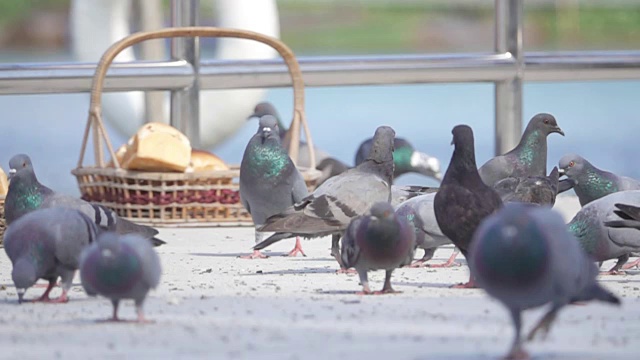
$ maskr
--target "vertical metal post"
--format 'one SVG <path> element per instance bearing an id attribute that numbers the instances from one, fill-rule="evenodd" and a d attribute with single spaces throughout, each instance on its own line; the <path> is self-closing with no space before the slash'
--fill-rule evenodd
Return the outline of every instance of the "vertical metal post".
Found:
<path id="1" fill-rule="evenodd" d="M 512 79 L 495 83 L 495 155 L 503 154 L 516 146 L 520 138 L 522 130 L 522 82 L 524 67 L 522 36 L 523 22 L 523 0 L 495 0 L 495 51 L 499 53 L 509 52 L 517 64 L 516 76 Z"/>
<path id="2" fill-rule="evenodd" d="M 192 85 L 184 89 L 173 91 L 171 93 L 171 109 L 170 124 L 182 132 L 190 139 L 192 147 L 196 148 L 200 147 L 199 104 L 199 68 L 200 64 L 199 43 L 199 38 L 172 38 L 171 43 L 171 55 L 174 60 L 184 60 L 188 62 L 193 66 L 194 72 L 194 81 Z M 171 0 L 171 13 L 172 26 L 176 27 L 187 26 L 196 26 L 198 21 L 199 0 Z"/>
<path id="3" fill-rule="evenodd" d="M 163 26 L 163 14 L 161 2 L 156 0 L 141 0 L 137 2 L 137 11 L 140 21 L 140 27 L 142 31 L 147 31 L 161 29 Z M 165 117 L 164 109 L 165 93 L 161 91 L 147 91 L 145 94 L 145 122 L 160 121 Z M 140 43 L 140 58 L 144 60 L 162 60 L 166 58 L 165 49 L 166 51 L 164 40 L 151 40 Z"/>

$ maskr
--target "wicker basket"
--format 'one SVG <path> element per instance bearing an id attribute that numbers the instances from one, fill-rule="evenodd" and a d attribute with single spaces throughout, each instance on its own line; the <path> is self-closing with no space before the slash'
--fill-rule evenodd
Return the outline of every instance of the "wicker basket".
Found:
<path id="1" fill-rule="evenodd" d="M 93 79 L 89 115 L 85 130 L 78 167 L 71 172 L 76 176 L 83 199 L 104 205 L 116 211 L 118 215 L 138 223 L 156 226 L 214 226 L 227 225 L 231 226 L 252 225 L 251 218 L 240 203 L 239 194 L 239 166 L 231 166 L 231 170 L 189 173 L 153 172 L 132 171 L 121 168 L 101 118 L 101 94 L 107 70 L 118 53 L 130 46 L 146 40 L 171 37 L 219 36 L 256 40 L 272 47 L 279 52 L 287 65 L 292 79 L 294 102 L 293 117 L 287 139 L 290 143 L 289 154 L 295 163 L 298 156 L 301 123 L 310 149 L 310 168 L 299 168 L 308 186 L 312 190 L 320 174 L 315 168 L 315 155 L 313 151 L 313 143 L 304 112 L 304 85 L 299 65 L 293 53 L 287 46 L 277 39 L 249 31 L 208 27 L 186 27 L 182 28 L 171 28 L 133 34 L 112 45 L 103 55 L 98 65 Z M 93 144 L 96 165 L 88 167 L 83 165 L 90 129 L 93 129 Z M 104 144 L 113 160 L 114 167 L 108 167 L 104 157 Z"/>

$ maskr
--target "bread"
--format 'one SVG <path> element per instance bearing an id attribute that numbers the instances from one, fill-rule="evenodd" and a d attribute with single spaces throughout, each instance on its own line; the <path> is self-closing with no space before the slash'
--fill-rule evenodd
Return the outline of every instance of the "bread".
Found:
<path id="1" fill-rule="evenodd" d="M 7 176 L 4 171 L 0 167 L 0 196 L 4 196 L 7 194 L 8 190 L 8 181 Z"/>
<path id="2" fill-rule="evenodd" d="M 122 166 L 125 154 L 128 152 L 133 141 L 133 138 L 131 138 L 128 143 L 126 143 L 122 145 L 116 150 L 115 155 L 120 165 L 121 166 Z M 112 158 L 107 165 L 107 167 L 115 167 L 115 164 Z"/>
<path id="3" fill-rule="evenodd" d="M 144 124 L 133 137 L 133 141 L 125 151 L 121 165 L 123 168 L 133 170 L 167 172 L 171 171 L 184 172 L 189 165 L 191 156 L 191 147 L 189 139 L 178 130 L 166 124 L 156 122 Z"/>
<path id="4" fill-rule="evenodd" d="M 191 153 L 191 159 L 190 164 L 186 171 L 188 172 L 211 171 L 229 170 L 229 168 L 220 158 L 213 154 L 209 152 L 202 150 L 193 149 Z"/>

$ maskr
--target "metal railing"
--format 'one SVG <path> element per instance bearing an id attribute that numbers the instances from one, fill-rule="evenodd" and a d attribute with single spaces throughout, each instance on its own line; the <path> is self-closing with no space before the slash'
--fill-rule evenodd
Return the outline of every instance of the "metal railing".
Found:
<path id="1" fill-rule="evenodd" d="M 640 51 L 564 52 L 548 52 L 526 53 L 522 52 L 523 0 L 495 0 L 495 53 L 420 55 L 314 57 L 299 57 L 306 86 L 334 86 L 466 82 L 491 82 L 495 84 L 496 153 L 502 153 L 516 146 L 522 131 L 522 81 L 556 81 L 640 79 Z M 177 38 L 172 41 L 172 60 L 157 62 L 138 62 L 114 64 L 109 71 L 104 91 L 158 90 L 171 90 L 171 124 L 181 130 L 197 145 L 198 141 L 199 90 L 204 89 L 259 88 L 291 86 L 287 70 L 282 60 L 199 61 L 199 48 L 197 39 Z M 96 64 L 63 63 L 0 64 L 0 94 L 68 93 L 89 91 Z M 198 0 L 172 0 L 172 26 L 187 26 L 196 24 Z"/>

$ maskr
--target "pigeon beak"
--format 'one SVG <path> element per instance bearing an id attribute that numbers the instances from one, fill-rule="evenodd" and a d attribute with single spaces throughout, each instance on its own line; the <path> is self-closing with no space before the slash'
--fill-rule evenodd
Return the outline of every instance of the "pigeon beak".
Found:
<path id="1" fill-rule="evenodd" d="M 556 126 L 554 129 L 554 132 L 556 132 L 563 136 L 565 136 L 565 134 L 562 130 L 561 128 Z"/>
<path id="2" fill-rule="evenodd" d="M 13 168 L 12 167 L 9 171 L 8 180 L 12 180 L 10 179 L 16 174 L 17 170 Z"/>
<path id="3" fill-rule="evenodd" d="M 454 139 L 452 139 L 450 143 L 450 145 L 454 145 Z"/>
<path id="4" fill-rule="evenodd" d="M 18 303 L 21 304 L 24 302 L 24 295 L 26 291 L 26 289 L 17 289 L 18 299 Z"/>
<path id="5" fill-rule="evenodd" d="M 262 131 L 264 132 L 262 133 L 269 134 L 270 134 L 272 130 L 270 127 L 263 127 Z"/>
<path id="6" fill-rule="evenodd" d="M 565 175 L 565 169 L 561 168 L 558 169 L 558 174 L 562 176 L 563 175 Z"/>

